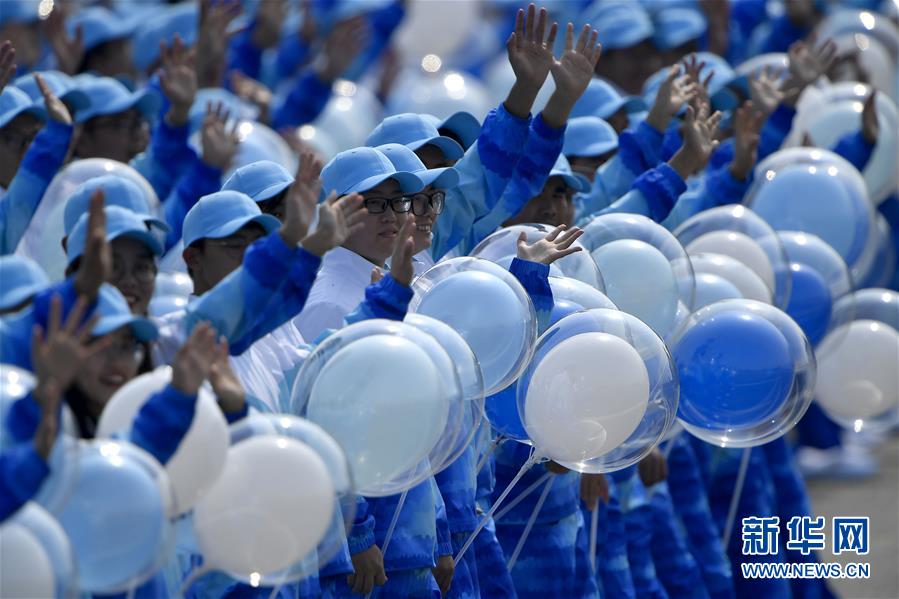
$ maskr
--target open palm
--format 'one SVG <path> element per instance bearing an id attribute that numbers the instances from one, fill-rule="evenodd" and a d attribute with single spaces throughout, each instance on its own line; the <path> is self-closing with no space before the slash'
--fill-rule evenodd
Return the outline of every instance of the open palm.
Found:
<path id="1" fill-rule="evenodd" d="M 552 64 L 551 71 L 557 90 L 569 96 L 578 97 L 584 92 L 592 77 L 601 53 L 601 45 L 597 43 L 598 33 L 585 24 L 575 45 L 574 40 L 573 24 L 569 23 L 566 29 L 565 49 L 560 59 Z"/>
<path id="2" fill-rule="evenodd" d="M 529 4 L 526 18 L 523 10 L 519 10 L 516 19 L 515 31 L 511 34 L 507 42 L 508 58 L 517 79 L 535 87 L 542 86 L 554 63 L 553 48 L 557 31 L 557 24 L 553 22 L 546 37 L 546 29 L 547 14 L 544 8 L 540 8 L 539 15 L 535 16 L 536 9 L 534 4 Z"/>

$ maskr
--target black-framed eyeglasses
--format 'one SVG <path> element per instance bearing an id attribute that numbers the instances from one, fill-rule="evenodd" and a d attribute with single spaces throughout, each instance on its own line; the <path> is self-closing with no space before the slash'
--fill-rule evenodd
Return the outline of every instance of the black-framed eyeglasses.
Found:
<path id="1" fill-rule="evenodd" d="M 424 216 L 430 208 L 437 216 L 443 212 L 445 205 L 445 191 L 434 191 L 430 193 L 423 192 L 414 194 L 411 198 L 412 202 L 412 211 L 415 216 Z"/>
<path id="2" fill-rule="evenodd" d="M 384 213 L 389 205 L 394 213 L 408 213 L 412 207 L 412 199 L 407 196 L 400 196 L 391 198 L 385 197 L 373 197 L 364 199 L 363 204 L 369 214 L 380 214 Z"/>

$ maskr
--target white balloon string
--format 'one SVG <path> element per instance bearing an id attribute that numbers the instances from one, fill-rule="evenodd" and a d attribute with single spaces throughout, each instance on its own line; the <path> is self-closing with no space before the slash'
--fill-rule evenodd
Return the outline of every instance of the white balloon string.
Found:
<path id="1" fill-rule="evenodd" d="M 498 435 L 491 443 L 479 461 L 476 467 L 475 475 L 479 474 L 480 472 L 486 464 L 490 457 L 501 443 L 507 439 L 502 435 Z"/>
<path id="2" fill-rule="evenodd" d="M 507 564 L 508 572 L 512 571 L 533 527 L 547 497 L 553 485 L 555 478 L 551 477 L 546 483 L 540 496 L 536 504 L 517 544 Z"/>
<path id="3" fill-rule="evenodd" d="M 207 564 L 205 564 L 192 570 L 184 581 L 180 589 L 179 594 L 181 597 L 185 597 L 189 589 L 196 580 L 215 569 Z"/>
<path id="4" fill-rule="evenodd" d="M 596 561 L 599 513 L 599 503 L 597 502 L 591 513 L 591 522 L 589 538 L 589 558 L 594 574 L 596 573 Z"/>
<path id="5" fill-rule="evenodd" d="M 494 521 L 498 521 L 531 493 L 542 485 L 549 477 L 553 476 L 551 472 L 546 472 L 545 474 L 533 483 L 521 493 L 514 498 L 511 502 L 498 511 L 494 517 Z"/>
<path id="6" fill-rule="evenodd" d="M 734 491 L 728 513 L 723 536 L 723 546 L 726 552 L 729 543 L 737 515 L 738 507 L 750 461 L 751 448 L 747 447 L 743 451 L 735 485 Z"/>
<path id="7" fill-rule="evenodd" d="M 468 538 L 454 559 L 455 564 L 459 564 L 463 556 L 470 547 L 481 530 L 485 527 L 500 505 L 506 498 L 513 488 L 531 467 L 545 456 L 533 450 L 531 454 L 515 476 L 510 482 L 488 511 L 479 522 L 476 528 Z"/>

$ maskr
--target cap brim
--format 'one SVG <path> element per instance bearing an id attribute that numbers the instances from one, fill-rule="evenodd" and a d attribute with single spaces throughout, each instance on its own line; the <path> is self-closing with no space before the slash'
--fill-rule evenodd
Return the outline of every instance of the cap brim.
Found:
<path id="1" fill-rule="evenodd" d="M 102 336 L 113 332 L 125 326 L 129 326 L 134 336 L 138 341 L 147 342 L 155 340 L 158 336 L 158 328 L 149 320 L 142 317 L 131 315 L 117 315 L 119 316 L 101 317 L 91 332 L 95 336 Z"/>
<path id="2" fill-rule="evenodd" d="M 464 155 L 464 150 L 456 141 L 448 137 L 442 136 L 429 138 L 406 144 L 409 149 L 415 151 L 426 145 L 433 145 L 439 148 L 447 159 L 452 160 L 456 160 L 460 158 Z"/>
<path id="3" fill-rule="evenodd" d="M 77 116 L 76 120 L 81 123 L 96 117 L 101 116 L 116 114 L 130 109 L 135 108 L 144 116 L 150 118 L 154 117 L 161 104 L 160 98 L 151 90 L 146 89 L 134 92 L 119 101 L 99 107 L 95 110 L 91 110 L 89 105 L 87 111 Z"/>
<path id="4" fill-rule="evenodd" d="M 89 106 L 90 102 L 89 97 L 79 89 L 75 88 L 72 88 L 61 95 L 60 98 L 64 103 L 75 111 L 83 110 L 85 108 Z"/>
<path id="5" fill-rule="evenodd" d="M 399 171 L 394 173 L 383 175 L 384 174 L 377 175 L 367 178 L 342 193 L 344 194 L 356 192 L 361 193 L 368 191 L 385 181 L 393 179 L 399 183 L 401 191 L 407 193 L 411 193 L 419 191 L 424 188 L 425 184 L 416 174 L 412 173 Z"/>
<path id="6" fill-rule="evenodd" d="M 438 125 L 438 129 L 448 129 L 453 132 L 461 138 L 466 146 L 469 147 L 475 142 L 480 134 L 481 125 L 477 118 L 469 112 L 461 111 L 450 116 Z"/>
<path id="7" fill-rule="evenodd" d="M 253 195 L 250 197 L 257 203 L 269 200 L 273 198 L 286 189 L 291 185 L 290 180 L 273 184 L 267 187 Z"/>
<path id="8" fill-rule="evenodd" d="M 24 302 L 46 288 L 46 285 L 36 284 L 20 286 L 3 293 L 0 297 L 0 310 L 7 310 L 16 306 Z"/>
<path id="9" fill-rule="evenodd" d="M 171 231 L 171 227 L 164 221 L 158 218 L 151 216 L 147 215 L 142 217 L 143 221 L 149 226 L 155 227 L 157 229 L 163 232 L 167 233 Z"/>
<path id="10" fill-rule="evenodd" d="M 459 173 L 453 168 L 448 167 L 446 168 L 430 169 L 416 172 L 415 174 L 420 178 L 424 186 L 432 186 L 438 189 L 449 189 L 457 186 L 459 181 Z"/>
<path id="11" fill-rule="evenodd" d="M 253 223 L 259 224 L 264 230 L 268 234 L 278 229 L 281 224 L 279 220 L 273 216 L 266 214 L 261 214 L 250 217 L 246 217 L 235 219 L 224 224 L 204 235 L 200 238 L 217 239 L 227 237 L 234 234 L 247 225 Z"/>
<path id="12" fill-rule="evenodd" d="M 550 177 L 557 176 L 562 177 L 566 185 L 578 192 L 585 192 L 590 190 L 591 186 L 589 182 L 586 178 L 579 174 L 557 173 L 550 172 Z"/>
<path id="13" fill-rule="evenodd" d="M 577 156 L 581 157 L 598 156 L 605 154 L 618 148 L 618 140 L 609 140 L 607 141 L 603 141 L 593 142 L 583 146 L 572 149 L 569 151 L 564 151 L 566 156 Z"/>
<path id="14" fill-rule="evenodd" d="M 42 120 L 46 120 L 46 111 L 44 107 L 37 103 L 21 106 L 6 113 L 0 117 L 0 127 L 4 127 L 21 114 L 30 114 Z"/>

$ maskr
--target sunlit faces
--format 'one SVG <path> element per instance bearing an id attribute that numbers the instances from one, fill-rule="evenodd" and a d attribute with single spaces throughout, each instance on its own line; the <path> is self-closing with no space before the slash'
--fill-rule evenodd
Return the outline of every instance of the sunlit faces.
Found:
<path id="1" fill-rule="evenodd" d="M 231 236 L 215 239 L 202 239 L 184 250 L 183 256 L 194 284 L 194 291 L 197 295 L 201 295 L 219 283 L 232 272 L 241 266 L 247 248 L 253 243 L 265 235 L 263 228 L 255 223 L 250 223 Z"/>
<path id="2" fill-rule="evenodd" d="M 95 157 L 112 159 L 120 162 L 127 163 L 145 149 L 149 142 L 149 127 L 147 122 L 135 107 L 119 113 L 94 117 L 86 121 L 83 126 L 75 150 L 76 156 L 80 158 L 91 158 Z"/>
<path id="3" fill-rule="evenodd" d="M 548 179 L 539 195 L 531 199 L 517 215 L 502 224 L 506 226 L 520 224 L 535 223 L 556 226 L 562 224 L 571 225 L 574 217 L 574 208 L 572 199 L 575 191 L 566 185 L 563 178 L 559 176 L 553 176 Z"/>
<path id="4" fill-rule="evenodd" d="M 125 326 L 110 333 L 106 337 L 111 336 L 113 341 L 102 351 L 92 355 L 77 372 L 74 385 L 85 395 L 88 404 L 87 408 L 91 416 L 98 417 L 113 394 L 123 385 L 136 376 L 145 354 L 145 347 L 133 336 L 130 327 Z M 97 337 L 91 343 L 98 342 L 105 337 Z"/>
<path id="5" fill-rule="evenodd" d="M 367 214 L 363 222 L 363 227 L 344 242 L 343 246 L 377 265 L 383 265 L 393 251 L 401 227 L 410 216 L 411 202 L 409 195 L 403 194 L 397 181 L 389 179 L 369 190 L 362 193 Z"/>
<path id="6" fill-rule="evenodd" d="M 113 266 L 109 282 L 119 290 L 127 301 L 132 314 L 147 315 L 148 306 L 154 290 L 157 268 L 153 254 L 146 245 L 134 239 L 123 237 L 111 241 Z"/>

